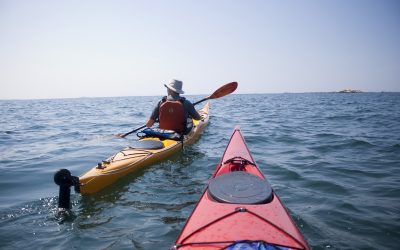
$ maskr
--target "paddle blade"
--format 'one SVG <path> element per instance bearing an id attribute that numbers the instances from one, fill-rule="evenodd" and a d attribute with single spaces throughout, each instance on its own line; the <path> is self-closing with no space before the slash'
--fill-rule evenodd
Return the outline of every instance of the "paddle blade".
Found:
<path id="1" fill-rule="evenodd" d="M 124 138 L 125 137 L 124 134 L 121 133 L 114 135 L 119 138 Z"/>
<path id="2" fill-rule="evenodd" d="M 211 95 L 206 99 L 214 99 L 222 97 L 232 93 L 233 92 L 237 89 L 238 83 L 236 82 L 233 82 L 226 84 L 218 89 Z"/>
<path id="3" fill-rule="evenodd" d="M 146 125 L 144 125 L 131 131 L 127 133 L 123 134 L 116 134 L 115 136 L 119 138 L 125 138 L 126 136 L 136 132 L 146 127 Z"/>

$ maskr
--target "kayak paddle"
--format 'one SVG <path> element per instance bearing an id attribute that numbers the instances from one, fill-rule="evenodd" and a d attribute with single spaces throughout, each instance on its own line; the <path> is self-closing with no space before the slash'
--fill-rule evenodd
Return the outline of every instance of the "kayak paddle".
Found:
<path id="1" fill-rule="evenodd" d="M 192 104 L 195 105 L 196 105 L 204 101 L 212 99 L 216 99 L 227 95 L 230 94 L 235 91 L 238 85 L 238 83 L 236 82 L 232 82 L 224 85 L 215 91 L 214 93 L 207 97 L 201 100 L 194 103 Z"/>
<path id="2" fill-rule="evenodd" d="M 128 135 L 138 131 L 141 129 L 145 128 L 147 126 L 145 125 L 142 126 L 131 131 L 127 133 L 123 134 L 118 134 L 115 136 L 122 138 L 126 137 Z"/>
<path id="3" fill-rule="evenodd" d="M 236 82 L 232 82 L 224 85 L 218 89 L 212 94 L 201 100 L 194 103 L 192 104 L 195 105 L 196 105 L 207 100 L 214 99 L 216 99 L 227 95 L 230 94 L 235 91 L 238 85 L 238 83 Z M 126 136 L 146 127 L 146 125 L 144 125 L 127 133 L 123 134 L 117 134 L 116 136 L 120 138 L 122 138 L 126 137 Z"/>

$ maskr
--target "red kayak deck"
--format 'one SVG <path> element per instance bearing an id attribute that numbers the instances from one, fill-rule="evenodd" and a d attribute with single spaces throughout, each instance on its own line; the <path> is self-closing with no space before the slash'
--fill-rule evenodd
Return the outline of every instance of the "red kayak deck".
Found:
<path id="1" fill-rule="evenodd" d="M 236 127 L 224 154 L 200 200 L 193 211 L 172 249 L 247 249 L 239 244 L 235 247 L 235 243 L 247 244 L 249 245 L 259 243 L 264 244 L 272 249 L 309 249 L 308 245 L 278 197 L 270 187 L 261 187 L 263 191 L 251 191 L 261 182 L 261 186 L 268 182 L 257 166 L 248 149 L 239 127 Z M 210 192 L 211 184 L 216 184 L 212 188 L 219 192 L 219 185 L 226 185 L 221 189 L 222 196 L 227 195 L 227 202 L 223 196 L 219 202 L 220 194 L 214 195 L 214 191 Z M 241 183 L 242 177 L 251 177 L 250 184 Z M 221 179 L 226 177 L 237 178 L 229 183 Z M 256 199 L 256 204 L 249 204 L 247 198 Z M 253 198 L 260 193 L 269 197 Z M 234 201 L 228 201 L 232 196 Z M 226 188 L 231 189 L 226 192 Z M 242 197 L 246 195 L 251 197 Z"/>

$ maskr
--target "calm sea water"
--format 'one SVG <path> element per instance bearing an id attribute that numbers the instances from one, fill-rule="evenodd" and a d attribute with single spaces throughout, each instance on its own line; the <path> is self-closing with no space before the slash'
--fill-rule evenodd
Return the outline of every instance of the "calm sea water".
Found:
<path id="1" fill-rule="evenodd" d="M 222 155 L 234 126 L 240 125 L 253 156 L 310 244 L 315 249 L 398 249 L 400 244 L 400 93 L 366 93 L 356 94 L 310 93 L 305 94 L 233 95 L 212 101 L 210 124 L 198 142 L 172 158 L 126 177 L 114 185 L 95 195 L 85 196 L 72 193 L 73 215 L 62 224 L 56 217 L 58 188 L 53 181 L 53 175 L 59 168 L 69 168 L 74 175 L 80 175 L 102 160 L 118 151 L 136 138 L 132 135 L 126 139 L 117 139 L 112 134 L 128 132 L 144 123 L 158 97 L 91 98 L 72 99 L 0 101 L 0 249 L 71 249 L 167 249 L 174 242 Z M 198 100 L 203 96 L 188 96 L 192 101 Z"/>

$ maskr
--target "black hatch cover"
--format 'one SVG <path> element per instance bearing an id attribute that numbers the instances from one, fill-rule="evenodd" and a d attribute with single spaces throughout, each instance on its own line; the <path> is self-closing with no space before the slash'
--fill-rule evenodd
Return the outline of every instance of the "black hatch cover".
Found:
<path id="1" fill-rule="evenodd" d="M 267 181 L 247 172 L 239 171 L 228 173 L 217 177 L 210 182 L 208 189 L 208 191 L 212 198 L 219 202 L 225 203 L 242 204 L 257 204 L 266 203 L 272 200 L 272 188 Z"/>
<path id="2" fill-rule="evenodd" d="M 163 143 L 161 141 L 151 140 L 139 140 L 141 141 L 137 141 L 131 142 L 129 147 L 131 148 L 138 149 L 160 149 L 164 147 Z"/>

